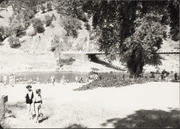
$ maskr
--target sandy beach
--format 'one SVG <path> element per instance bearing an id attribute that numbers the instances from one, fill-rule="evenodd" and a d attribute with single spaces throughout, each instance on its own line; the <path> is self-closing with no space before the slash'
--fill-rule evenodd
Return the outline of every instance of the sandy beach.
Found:
<path id="1" fill-rule="evenodd" d="M 14 117 L 9 116 L 6 113 L 6 123 L 14 128 L 40 128 L 44 127 L 49 128 L 63 128 L 68 127 L 72 125 L 79 125 L 90 128 L 97 127 L 116 127 L 112 124 L 106 124 L 106 126 L 103 126 L 103 123 L 109 119 L 118 118 L 123 118 L 128 115 L 132 114 L 141 109 L 146 110 L 159 110 L 168 111 L 171 109 L 177 109 L 179 106 L 179 84 L 170 82 L 150 82 L 152 83 L 140 84 L 136 84 L 129 86 L 118 88 L 113 87 L 109 88 L 98 88 L 93 90 L 79 91 L 73 91 L 73 89 L 78 88 L 84 84 L 79 83 L 57 84 L 54 87 L 50 84 L 33 84 L 32 86 L 34 91 L 38 88 L 42 89 L 43 104 L 41 112 L 43 113 L 42 121 L 38 124 L 33 120 L 29 120 L 27 117 L 27 109 L 25 103 L 25 95 L 26 91 L 25 84 L 18 84 L 13 87 L 8 87 L 4 89 L 4 93 L 8 95 L 8 102 L 6 106 L 8 110 L 11 110 Z"/>

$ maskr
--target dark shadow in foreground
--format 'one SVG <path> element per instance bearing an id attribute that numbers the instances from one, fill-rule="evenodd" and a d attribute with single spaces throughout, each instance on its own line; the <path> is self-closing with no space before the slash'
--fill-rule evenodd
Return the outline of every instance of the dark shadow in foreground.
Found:
<path id="1" fill-rule="evenodd" d="M 39 123 L 43 123 L 42 122 L 49 119 L 49 116 L 45 116 L 47 117 L 43 117 L 40 121 L 39 119 Z"/>
<path id="2" fill-rule="evenodd" d="M 104 123 L 101 125 L 104 127 L 108 126 L 108 124 L 112 124 L 114 128 L 177 128 L 179 123 L 179 110 L 175 109 L 171 110 L 169 112 L 160 110 L 139 110 L 137 111 L 133 114 L 129 115 L 125 118 L 117 118 L 109 119 Z"/>
<path id="3" fill-rule="evenodd" d="M 88 128 L 79 124 L 73 124 L 67 127 L 65 128 Z"/>

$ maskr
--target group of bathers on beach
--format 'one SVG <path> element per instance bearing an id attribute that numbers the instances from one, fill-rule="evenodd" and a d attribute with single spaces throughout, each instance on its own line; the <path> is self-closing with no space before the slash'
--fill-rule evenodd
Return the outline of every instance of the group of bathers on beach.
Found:
<path id="1" fill-rule="evenodd" d="M 26 87 L 27 89 L 27 93 L 25 97 L 26 100 L 26 104 L 28 109 L 28 113 L 29 119 L 33 119 L 33 116 L 35 115 L 36 124 L 37 123 L 39 123 L 40 111 L 42 104 L 42 102 L 41 89 L 36 89 L 35 95 L 32 89 L 32 86 L 31 85 L 27 85 Z M 36 113 L 34 114 L 33 115 L 33 111 Z"/>

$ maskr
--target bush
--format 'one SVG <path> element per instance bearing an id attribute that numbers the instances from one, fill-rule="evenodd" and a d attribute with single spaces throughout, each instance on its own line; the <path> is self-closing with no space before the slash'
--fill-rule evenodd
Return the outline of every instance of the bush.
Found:
<path id="1" fill-rule="evenodd" d="M 51 25 L 53 18 L 48 15 L 45 16 L 45 22 L 44 20 L 46 27 Z"/>
<path id="2" fill-rule="evenodd" d="M 63 20 L 63 26 L 64 28 L 67 32 L 67 36 L 72 36 L 73 38 L 77 38 L 78 36 L 78 31 L 76 30 L 81 29 L 81 22 L 78 20 L 74 18 L 70 18 L 72 17 L 68 18 L 67 18 Z"/>
<path id="3" fill-rule="evenodd" d="M 19 39 L 16 37 L 11 37 L 13 36 L 9 37 L 8 41 L 11 48 L 16 48 L 20 46 L 21 46 Z"/>
<path id="4" fill-rule="evenodd" d="M 3 40 L 11 35 L 10 29 L 8 27 L 0 26 L 0 39 L 1 43 Z"/>
<path id="5" fill-rule="evenodd" d="M 47 4 L 47 11 L 52 11 L 52 4 L 53 3 L 49 2 Z"/>
<path id="6" fill-rule="evenodd" d="M 164 80 L 159 80 L 159 78 L 152 78 L 145 76 L 147 77 L 135 78 L 129 78 L 128 75 L 124 74 L 120 75 L 114 75 L 111 73 L 107 74 L 108 73 L 104 74 L 99 74 L 99 75 L 98 79 L 95 80 L 88 84 L 83 86 L 76 89 L 74 90 L 77 91 L 93 89 L 100 87 L 121 87 L 128 86 L 134 84 L 141 84 L 149 82 L 159 82 Z"/>
<path id="7" fill-rule="evenodd" d="M 32 24 L 34 28 L 37 33 L 43 33 L 45 30 L 43 24 L 41 20 L 37 18 L 33 18 L 35 19 L 32 19 Z"/>
<path id="8" fill-rule="evenodd" d="M 35 11 L 28 9 L 30 10 L 25 10 L 23 13 L 24 19 L 25 21 L 29 21 L 31 19 L 35 16 Z"/>
<path id="9" fill-rule="evenodd" d="M 4 32 L 3 37 L 6 38 L 10 36 L 11 35 L 11 31 L 9 27 L 4 27 Z"/>
<path id="10" fill-rule="evenodd" d="M 19 35 L 23 34 L 24 29 L 25 30 L 24 26 L 17 21 L 16 21 L 10 25 L 11 29 L 13 35 L 17 36 L 21 36 Z"/>
<path id="11" fill-rule="evenodd" d="M 27 27 L 26 23 L 28 20 L 28 18 L 26 22 L 25 16 L 27 16 L 24 12 L 24 11 L 16 15 L 11 15 L 13 16 L 9 18 L 9 23 L 10 21 L 9 25 L 10 23 L 11 32 L 13 35 L 18 36 L 22 35 L 23 34 L 26 27 Z"/>

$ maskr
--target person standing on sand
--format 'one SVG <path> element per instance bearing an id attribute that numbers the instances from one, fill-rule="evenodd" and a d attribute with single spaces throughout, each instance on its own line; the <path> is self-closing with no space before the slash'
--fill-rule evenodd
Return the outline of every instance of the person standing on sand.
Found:
<path id="1" fill-rule="evenodd" d="M 61 84 L 65 84 L 65 76 L 63 75 L 61 79 Z"/>
<path id="2" fill-rule="evenodd" d="M 6 86 L 8 82 L 7 83 L 8 79 L 8 75 L 6 74 L 4 74 L 3 79 L 3 85 Z"/>
<path id="3" fill-rule="evenodd" d="M 15 75 L 11 73 L 9 77 L 9 85 L 12 85 L 10 86 L 14 87 L 15 81 Z"/>
<path id="4" fill-rule="evenodd" d="M 41 89 L 37 89 L 36 92 L 36 94 L 34 100 L 34 104 L 36 116 L 36 123 L 39 123 L 40 110 L 41 108 L 42 102 Z"/>
<path id="5" fill-rule="evenodd" d="M 51 82 L 54 87 L 55 84 L 55 76 L 51 76 Z"/>
<path id="6" fill-rule="evenodd" d="M 29 119 L 32 119 L 32 107 L 33 109 L 32 105 L 34 96 L 33 90 L 32 92 L 32 86 L 31 85 L 27 85 L 26 87 L 27 89 L 27 93 L 25 97 L 26 99 L 26 104 L 28 109 L 28 113 Z"/>
<path id="7" fill-rule="evenodd" d="M 78 79 L 79 79 L 77 75 L 75 78 L 75 82 L 78 83 Z"/>

